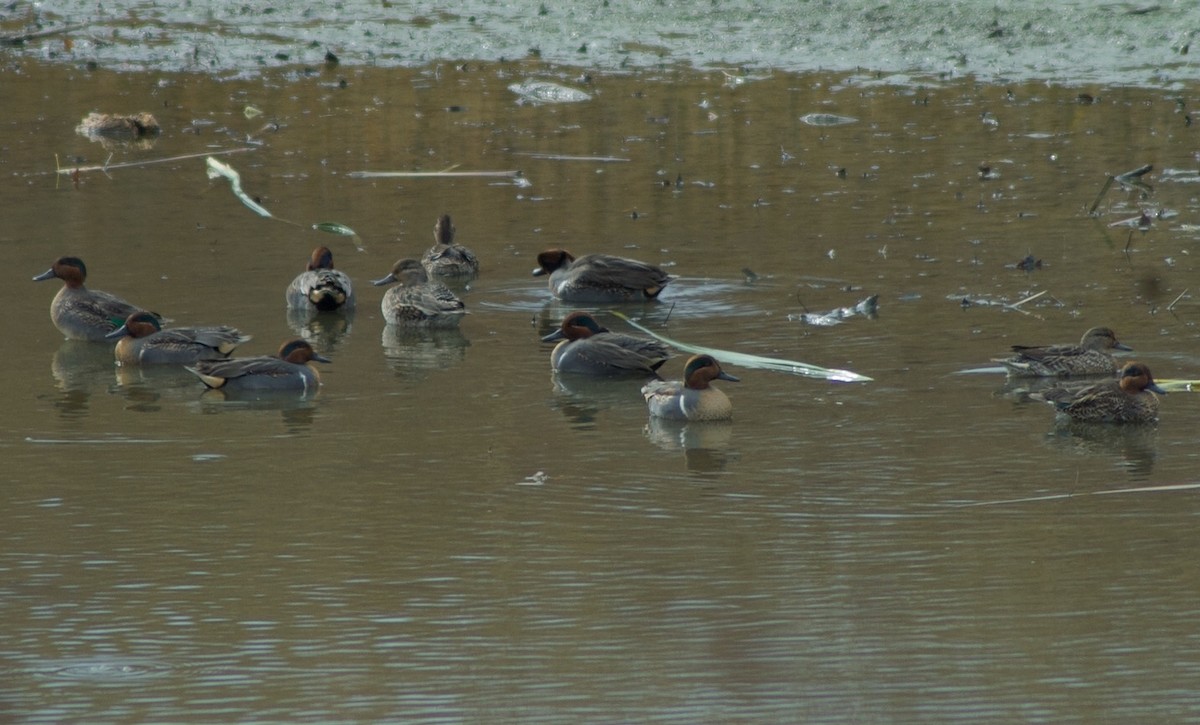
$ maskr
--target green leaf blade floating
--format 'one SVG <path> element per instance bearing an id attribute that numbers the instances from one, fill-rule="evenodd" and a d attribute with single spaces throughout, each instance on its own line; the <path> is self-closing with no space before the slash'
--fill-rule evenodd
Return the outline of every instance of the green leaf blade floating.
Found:
<path id="1" fill-rule="evenodd" d="M 313 229 L 318 231 L 345 236 L 349 236 L 354 237 L 358 236 L 356 232 L 350 228 L 342 224 L 334 222 L 324 222 L 313 225 Z"/>
<path id="2" fill-rule="evenodd" d="M 207 167 L 207 175 L 210 180 L 219 177 L 223 177 L 229 180 L 233 192 L 243 204 L 259 215 L 268 218 L 273 218 L 272 214 L 248 195 L 242 188 L 240 175 L 235 169 L 209 155 L 206 159 Z"/>
<path id="3" fill-rule="evenodd" d="M 1200 392 L 1200 380 L 1173 379 L 1157 380 L 1156 378 L 1155 383 L 1169 393 L 1186 392 Z"/>
<path id="4" fill-rule="evenodd" d="M 312 229 L 327 233 L 351 237 L 358 252 L 366 251 L 361 239 L 355 231 L 347 226 L 336 222 L 323 222 L 312 225 Z"/>
<path id="5" fill-rule="evenodd" d="M 630 325 L 664 343 L 684 352 L 695 354 L 711 354 L 721 362 L 748 368 L 769 370 L 836 382 L 871 382 L 872 378 L 846 370 L 830 369 L 810 364 L 688 344 L 662 336 L 634 321 L 619 311 L 609 310 L 612 314 L 624 320 Z"/>

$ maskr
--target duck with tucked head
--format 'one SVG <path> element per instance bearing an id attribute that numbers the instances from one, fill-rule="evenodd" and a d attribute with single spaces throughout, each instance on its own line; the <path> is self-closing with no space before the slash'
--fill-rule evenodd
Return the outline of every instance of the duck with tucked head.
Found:
<path id="1" fill-rule="evenodd" d="M 276 356 L 264 356 L 211 361 L 200 361 L 187 369 L 198 376 L 207 387 L 233 392 L 252 392 L 295 391 L 307 394 L 316 390 L 320 384 L 319 372 L 309 363 L 313 361 L 327 363 L 329 359 L 317 353 L 307 341 L 298 338 L 283 342 Z"/>
<path id="2" fill-rule="evenodd" d="M 479 270 L 479 261 L 470 249 L 454 242 L 455 229 L 449 214 L 444 214 L 436 221 L 434 229 L 435 245 L 424 253 L 421 262 L 429 274 L 450 277 L 466 277 L 478 275 Z"/>
<path id="3" fill-rule="evenodd" d="M 139 311 L 130 315 L 122 326 L 105 337 L 118 340 L 114 352 L 117 363 L 123 365 L 160 364 L 187 364 L 205 360 L 226 360 L 238 345 L 252 339 L 235 328 L 228 326 L 190 327 L 162 329 L 160 320 L 154 314 L 144 311 Z"/>
<path id="4" fill-rule="evenodd" d="M 55 296 L 50 306 L 50 315 L 54 324 L 69 340 L 105 341 L 107 335 L 120 327 L 131 314 L 140 311 L 138 307 L 120 298 L 106 292 L 87 289 L 84 284 L 88 270 L 81 259 L 69 256 L 60 258 L 45 272 L 32 278 L 35 282 L 57 278 L 63 281 L 64 285 Z"/>
<path id="5" fill-rule="evenodd" d="M 655 300 L 670 280 L 670 276 L 660 268 L 636 260 L 603 254 L 590 254 L 577 259 L 565 249 L 551 249 L 539 254 L 537 260 L 539 266 L 532 271 L 535 276 L 549 275 L 549 288 L 554 297 L 569 302 L 611 303 Z"/>
<path id="6" fill-rule="evenodd" d="M 110 137 L 125 140 L 131 140 L 158 136 L 161 132 L 161 128 L 155 117 L 147 111 L 129 115 L 105 114 L 92 112 L 80 122 L 76 129 L 76 133 L 90 137 Z"/>
<path id="7" fill-rule="evenodd" d="M 1118 368 L 1111 354 L 1113 350 L 1132 351 L 1130 347 L 1118 341 L 1113 331 L 1106 327 L 1094 327 L 1085 332 L 1078 345 L 1059 345 L 1038 347 L 1016 345 L 1011 348 L 1015 355 L 1007 358 L 992 360 L 1005 366 L 1009 377 L 1067 377 L 1097 375 L 1112 375 Z"/>
<path id="8" fill-rule="evenodd" d="M 1103 382 L 1080 389 L 1057 387 L 1030 396 L 1052 404 L 1063 418 L 1075 422 L 1131 424 L 1156 422 L 1158 418 L 1159 401 L 1155 393 L 1166 394 L 1164 390 L 1156 384 L 1148 367 L 1142 363 L 1130 362 L 1123 367 L 1118 380 Z"/>
<path id="9" fill-rule="evenodd" d="M 441 329 L 457 327 L 466 311 L 464 303 L 443 283 L 430 281 L 425 269 L 418 260 L 410 259 L 398 260 L 388 275 L 372 283 L 377 286 L 399 283 L 386 292 L 381 303 L 381 309 L 386 323 L 397 326 Z"/>
<path id="10" fill-rule="evenodd" d="M 315 248 L 305 270 L 293 279 L 286 292 L 286 300 L 289 309 L 310 312 L 342 310 L 352 310 L 355 305 L 355 296 L 350 278 L 343 272 L 334 268 L 332 252 L 326 247 L 322 246 Z"/>
<path id="11" fill-rule="evenodd" d="M 702 421 L 722 421 L 732 419 L 732 405 L 728 397 L 720 390 L 710 386 L 711 381 L 719 379 L 739 383 L 738 378 L 724 372 L 716 359 L 708 354 L 692 356 L 686 364 L 682 381 L 651 381 L 641 388 L 642 393 L 648 405 L 651 416 L 671 420 Z"/>
<path id="12" fill-rule="evenodd" d="M 599 376 L 615 376 L 630 375 L 653 376 L 655 372 L 670 356 L 670 348 L 657 340 L 612 332 L 598 323 L 589 312 L 575 311 L 565 316 L 559 329 L 543 337 L 544 342 L 560 341 L 551 353 L 552 368 L 557 372 Z"/>

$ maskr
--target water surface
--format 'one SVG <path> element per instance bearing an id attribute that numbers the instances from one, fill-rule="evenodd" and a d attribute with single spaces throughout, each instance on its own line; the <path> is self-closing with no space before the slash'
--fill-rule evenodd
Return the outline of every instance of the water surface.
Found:
<path id="1" fill-rule="evenodd" d="M 0 173 L 10 306 L 3 320 L 10 377 L 0 438 L 6 470 L 0 519 L 0 712 L 17 722 L 273 721 L 744 722 L 1182 721 L 1197 715 L 1196 516 L 1190 491 L 1090 494 L 1195 481 L 1197 406 L 1189 393 L 1168 396 L 1156 430 L 1058 430 L 1048 408 L 1019 401 L 996 375 L 959 375 L 1018 343 L 1071 341 L 1092 325 L 1110 325 L 1161 378 L 1199 378 L 1195 285 L 1195 132 L 1185 119 L 1194 94 L 1107 86 L 987 85 L 963 79 L 922 87 L 881 83 L 871 73 L 784 73 L 733 84 L 721 71 L 664 70 L 586 79 L 529 61 L 399 69 L 342 68 L 305 77 L 271 75 L 222 81 L 193 74 L 95 72 L 19 59 L 5 70 Z M 676 340 L 854 370 L 875 382 L 846 386 L 735 367 L 733 424 L 683 430 L 649 424 L 635 383 L 589 384 L 552 379 L 542 335 L 565 311 L 529 273 L 538 250 L 556 246 L 637 256 L 678 274 L 659 304 L 625 311 Z M 177 324 L 234 324 L 254 336 L 245 354 L 269 353 L 299 329 L 333 359 L 315 400 L 256 403 L 209 395 L 184 371 L 115 371 L 106 346 L 64 342 L 46 314 L 57 283 L 28 281 L 64 253 L 85 258 L 93 285 L 166 313 Z M 371 279 L 431 244 L 434 219 L 446 211 L 485 267 L 463 293 L 471 312 L 458 335 L 403 337 L 385 331 Z M 283 291 L 318 243 L 361 285 L 358 314 L 299 326 L 285 314 Z M 153 110 L 166 130 L 151 149 L 107 149 L 73 133 L 86 112 Z M 203 158 L 60 177 L 54 165 L 111 164 L 241 148 L 250 136 L 254 150 L 222 157 L 276 219 L 259 218 L 205 172 Z M 528 78 L 576 84 L 595 99 L 565 105 L 520 105 L 508 86 Z M 352 171 L 521 169 L 524 178 L 355 179 Z M 794 316 L 852 304 L 878 293 L 879 315 L 828 328 L 803 325 Z M 1087 215 L 1106 177 L 1151 162 L 1153 193 L 1114 189 Z M 362 246 L 309 227 L 330 220 L 354 228 Z M 844 126 L 810 126 L 799 119 L 815 112 L 859 119 Z M 1146 210 L 1155 218 L 1146 232 L 1112 224 Z M 1017 301 L 1042 291 L 1019 312 L 960 300 Z M 624 161 L 578 161 L 538 156 L 614 156 Z M 1024 273 L 1014 263 L 1032 253 L 1043 266 Z"/>

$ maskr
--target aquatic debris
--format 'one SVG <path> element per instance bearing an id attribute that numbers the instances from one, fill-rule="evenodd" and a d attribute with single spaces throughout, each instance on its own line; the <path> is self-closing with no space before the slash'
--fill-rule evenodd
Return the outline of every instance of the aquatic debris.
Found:
<path id="1" fill-rule="evenodd" d="M 1134 188 L 1141 190 L 1145 196 L 1153 193 L 1153 187 L 1141 180 L 1142 177 L 1153 169 L 1153 165 L 1147 164 L 1137 168 L 1118 175 L 1109 175 L 1096 198 L 1088 211 L 1089 216 L 1093 214 L 1114 183 L 1119 184 L 1127 189 Z"/>
<path id="2" fill-rule="evenodd" d="M 532 474 L 517 482 L 516 485 L 521 486 L 544 486 L 549 479 L 549 476 L 543 471 L 539 470 Z"/>
<path id="3" fill-rule="evenodd" d="M 731 365 L 787 373 L 834 382 L 870 382 L 872 378 L 846 370 L 824 368 L 816 365 L 688 344 L 665 337 L 637 323 L 618 310 L 610 310 L 611 314 L 624 320 L 635 328 L 683 352 L 695 354 L 709 354 Z"/>
<path id="4" fill-rule="evenodd" d="M 219 177 L 224 177 L 229 180 L 233 193 L 241 200 L 243 204 L 261 216 L 269 218 L 274 216 L 245 192 L 242 188 L 240 174 L 230 166 L 210 156 L 206 159 L 207 167 L 207 175 L 210 180 Z"/>
<path id="5" fill-rule="evenodd" d="M 86 24 L 73 24 L 55 28 L 43 29 L 4 36 L 0 36 L 0 46 L 19 46 L 30 40 L 71 32 L 86 27 Z"/>
<path id="6" fill-rule="evenodd" d="M 739 74 L 729 72 L 722 69 L 721 71 L 725 77 L 723 85 L 731 88 L 735 88 L 750 81 L 755 81 L 768 80 L 774 77 L 771 73 L 766 74 L 752 75 L 748 74 L 743 70 L 739 68 Z"/>
<path id="7" fill-rule="evenodd" d="M 312 228 L 315 230 L 335 234 L 346 236 L 357 236 L 356 232 L 352 229 L 339 223 L 331 222 L 324 222 L 322 223 L 314 224 Z"/>
<path id="8" fill-rule="evenodd" d="M 953 295 L 948 298 L 957 301 L 964 310 L 971 307 L 999 307 L 1005 310 L 1014 311 L 1040 319 L 1044 319 L 1039 316 L 1020 307 L 1026 303 L 1034 300 L 1046 294 L 1048 290 L 1044 290 L 1014 303 L 1008 303 L 1003 301 L 986 298 L 973 298 Z"/>
<path id="9" fill-rule="evenodd" d="M 1149 213 L 1143 210 L 1136 216 L 1112 222 L 1107 225 L 1111 228 L 1121 226 L 1139 229 L 1143 231 L 1149 230 L 1152 226 L 1153 221 Z"/>
<path id="10" fill-rule="evenodd" d="M 857 123 L 858 119 L 853 117 L 824 113 L 810 113 L 801 117 L 800 121 L 808 125 L 817 126 L 837 126 Z"/>
<path id="11" fill-rule="evenodd" d="M 877 315 L 879 295 L 876 294 L 866 298 L 852 306 L 839 308 L 823 313 L 802 313 L 797 315 L 789 314 L 787 318 L 790 321 L 797 321 L 816 326 L 833 326 L 839 324 L 845 320 L 857 316 L 863 316 L 874 319 Z"/>
<path id="12" fill-rule="evenodd" d="M 336 222 L 323 222 L 312 225 L 312 229 L 336 235 L 352 237 L 357 250 L 360 252 L 366 251 L 361 239 L 355 231 L 347 226 Z"/>
<path id="13" fill-rule="evenodd" d="M 1036 258 L 1031 253 L 1014 264 L 1013 267 L 1023 271 L 1031 271 L 1043 268 L 1043 260 Z"/>
<path id="14" fill-rule="evenodd" d="M 1184 288 L 1186 289 L 1182 292 L 1166 307 L 1167 311 L 1171 312 L 1178 302 L 1188 295 L 1190 288 Z"/>
<path id="15" fill-rule="evenodd" d="M 518 95 L 522 102 L 538 104 L 545 103 L 571 103 L 591 100 L 592 96 L 584 91 L 546 81 L 535 81 L 528 80 L 508 85 L 508 89 Z"/>
<path id="16" fill-rule="evenodd" d="M 522 155 L 537 159 L 569 161 L 602 162 L 627 162 L 631 160 L 625 157 L 603 156 L 569 155 L 532 152 L 510 152 L 514 155 Z"/>
<path id="17" fill-rule="evenodd" d="M 437 177 L 501 177 L 518 179 L 522 176 L 522 172 L 517 170 L 509 171 L 443 171 L 421 172 L 409 172 L 397 171 L 389 172 L 359 171 L 349 172 L 346 177 L 359 179 L 368 178 L 414 178 Z"/>
<path id="18" fill-rule="evenodd" d="M 63 167 L 58 164 L 58 158 L 56 154 L 56 173 L 72 175 L 83 172 L 98 171 L 107 171 L 115 169 L 134 167 L 185 160 L 194 158 L 255 151 L 253 147 L 245 147 L 220 151 L 195 153 L 165 158 L 115 164 L 106 164 L 83 167 Z"/>
<path id="19" fill-rule="evenodd" d="M 1012 499 L 950 504 L 955 507 L 973 507 L 1060 500 L 1085 496 L 1097 496 L 1155 492 L 1188 491 L 1200 488 L 1200 483 L 1190 483 L 1188 484 L 1171 484 L 1154 486 L 1111 489 L 1097 491 L 1075 492 Z"/>
<path id="20" fill-rule="evenodd" d="M 1160 171 L 1159 178 L 1163 181 L 1169 181 L 1179 183 L 1193 183 L 1200 182 L 1200 169 L 1185 169 L 1167 168 Z"/>

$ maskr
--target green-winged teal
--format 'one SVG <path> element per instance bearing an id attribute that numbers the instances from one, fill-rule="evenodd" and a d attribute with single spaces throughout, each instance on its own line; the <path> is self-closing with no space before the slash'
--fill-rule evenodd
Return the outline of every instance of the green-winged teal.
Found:
<path id="1" fill-rule="evenodd" d="M 306 270 L 294 278 L 286 292 L 286 299 L 289 310 L 314 311 L 352 310 L 355 305 L 355 296 L 350 278 L 343 272 L 334 268 L 332 252 L 326 247 L 322 246 L 314 249 Z"/>
<path id="2" fill-rule="evenodd" d="M 686 364 L 682 381 L 651 381 L 642 387 L 642 393 L 647 402 L 651 416 L 672 420 L 705 421 L 729 420 L 732 416 L 732 405 L 728 397 L 720 390 L 710 386 L 711 381 L 719 379 L 735 382 L 739 379 L 724 372 L 716 359 L 709 355 L 704 354 L 691 357 Z"/>
<path id="3" fill-rule="evenodd" d="M 554 297 L 569 302 L 607 303 L 646 301 L 656 299 L 670 280 L 669 275 L 660 268 L 632 259 L 602 254 L 590 254 L 577 259 L 565 249 L 551 249 L 539 254 L 537 260 L 539 266 L 532 271 L 535 276 L 549 275 L 549 288 Z"/>
<path id="4" fill-rule="evenodd" d="M 477 275 L 479 271 L 479 261 L 470 249 L 454 242 L 455 228 L 448 214 L 444 214 L 436 221 L 434 229 L 435 244 L 423 255 L 421 262 L 429 274 L 447 277 L 467 277 Z"/>
<path id="5" fill-rule="evenodd" d="M 264 356 L 212 361 L 200 361 L 187 369 L 197 375 L 207 387 L 233 392 L 252 392 L 293 391 L 307 393 L 316 391 L 320 384 L 319 372 L 308 362 L 313 361 L 327 363 L 329 359 L 317 353 L 306 340 L 292 339 L 283 343 L 276 356 Z"/>
<path id="6" fill-rule="evenodd" d="M 1095 375 L 1112 375 L 1118 368 L 1110 352 L 1114 350 L 1131 351 L 1130 347 L 1118 341 L 1112 330 L 1106 327 L 1094 327 L 1085 332 L 1078 345 L 1058 345 L 1041 347 L 1012 345 L 1013 357 L 993 360 L 1004 365 L 1010 377 L 1073 377 Z"/>
<path id="7" fill-rule="evenodd" d="M 1119 379 L 1102 382 L 1080 389 L 1058 387 L 1036 393 L 1031 396 L 1051 403 L 1063 418 L 1076 422 L 1103 423 L 1152 423 L 1158 420 L 1159 401 L 1155 393 L 1166 394 L 1155 382 L 1148 367 L 1142 363 L 1130 362 L 1122 368 Z"/>
<path id="8" fill-rule="evenodd" d="M 402 259 L 395 264 L 389 274 L 372 283 L 377 286 L 398 283 L 386 292 L 381 302 L 381 310 L 387 324 L 405 327 L 450 328 L 457 326 L 466 313 L 464 304 L 450 289 L 440 282 L 430 281 L 424 267 L 416 259 Z"/>
<path id="9" fill-rule="evenodd" d="M 237 346 L 251 339 L 235 328 L 228 326 L 189 327 L 162 329 L 160 320 L 154 314 L 144 311 L 139 311 L 130 315 L 122 326 L 108 335 L 109 339 L 118 339 L 114 352 L 117 363 L 125 365 L 160 364 L 189 364 L 204 360 L 223 360 L 228 358 Z"/>
<path id="10" fill-rule="evenodd" d="M 140 308 L 107 292 L 86 289 L 87 268 L 79 257 L 66 256 L 57 259 L 49 270 L 32 278 L 35 282 L 58 278 L 65 283 L 51 302 L 50 315 L 53 323 L 69 340 L 105 341 L 107 335 L 122 325 L 129 316 Z"/>
<path id="11" fill-rule="evenodd" d="M 639 375 L 650 376 L 670 357 L 671 352 L 668 346 L 654 339 L 612 332 L 599 324 L 589 312 L 575 311 L 564 318 L 559 329 L 541 338 L 545 342 L 560 341 L 551 354 L 552 367 L 556 372 L 601 376 Z"/>

